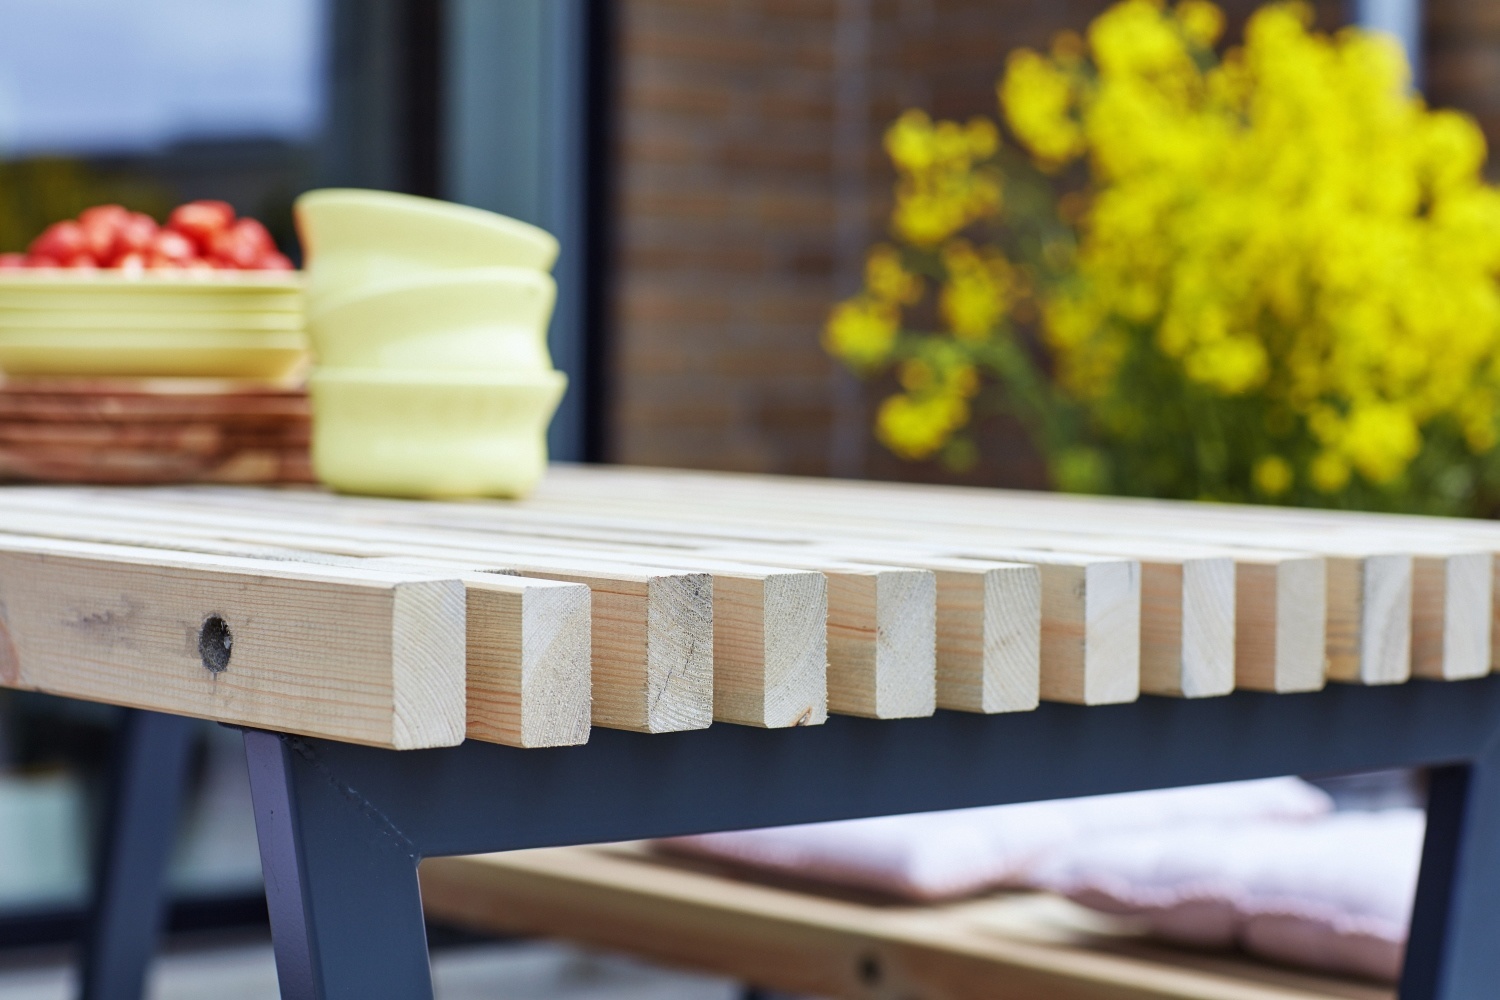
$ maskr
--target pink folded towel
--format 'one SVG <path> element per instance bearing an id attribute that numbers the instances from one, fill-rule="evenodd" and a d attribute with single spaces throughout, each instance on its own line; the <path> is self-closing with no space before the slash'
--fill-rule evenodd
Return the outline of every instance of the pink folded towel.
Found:
<path id="1" fill-rule="evenodd" d="M 1264 819 L 1302 819 L 1330 812 L 1333 804 L 1325 793 L 1295 778 L 1274 779 L 1043 802 L 693 836 L 657 842 L 665 850 L 707 856 L 806 878 L 880 891 L 915 900 L 932 901 L 957 897 L 1000 886 L 1025 884 L 1025 873 L 1049 853 L 1068 844 L 1091 841 L 1109 833 L 1165 828 L 1190 823 L 1238 823 Z"/>
<path id="2" fill-rule="evenodd" d="M 1420 810 L 1398 809 L 1375 813 L 1334 813 L 1328 795 L 1294 777 L 1080 799 L 704 835 L 657 842 L 663 850 L 699 855 L 815 880 L 875 890 L 918 901 L 938 901 L 1004 886 L 1048 889 L 1105 912 L 1139 918 L 1154 934 L 1176 943 L 1204 947 L 1240 947 L 1265 957 L 1312 968 L 1394 981 L 1399 975 L 1420 860 L 1425 818 Z"/>
<path id="3" fill-rule="evenodd" d="M 1393 981 L 1399 977 L 1418 874 L 1426 818 L 1419 809 L 1398 809 L 1372 813 L 1338 813 L 1303 822 L 1261 821 L 1232 826 L 1208 825 L 1117 834 L 1059 849 L 1029 874 L 1033 886 L 1054 890 L 1097 910 L 1143 919 L 1154 934 L 1177 943 L 1205 947 L 1239 946 L 1264 957 L 1331 971 Z"/>

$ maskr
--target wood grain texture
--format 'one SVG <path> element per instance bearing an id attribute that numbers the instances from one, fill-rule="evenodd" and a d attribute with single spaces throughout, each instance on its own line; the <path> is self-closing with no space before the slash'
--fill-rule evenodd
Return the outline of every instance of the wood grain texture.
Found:
<path id="1" fill-rule="evenodd" d="M 707 727 L 713 719 L 713 667 L 712 582 L 706 574 L 615 561 L 507 552 L 503 547 L 451 537 L 434 542 L 419 536 L 403 537 L 399 532 L 282 517 L 242 515 L 223 517 L 193 508 L 123 500 L 110 508 L 91 502 L 97 494 L 21 489 L 0 492 L 0 505 L 9 520 L 29 532 L 176 547 L 271 549 L 282 558 L 440 563 L 460 570 L 499 573 L 585 585 L 591 589 L 593 723 L 651 733 Z"/>
<path id="2" fill-rule="evenodd" d="M 590 641 L 591 593 L 585 585 L 466 572 L 463 578 L 467 603 L 467 737 L 521 747 L 580 745 L 587 742 L 591 726 Z"/>
<path id="3" fill-rule="evenodd" d="M 1141 594 L 1139 563 L 1104 559 L 1088 565 L 1043 564 L 1039 567 L 1042 581 L 1042 699 L 1089 705 L 1134 702 L 1140 694 Z M 1135 669 L 1121 669 L 1123 663 Z"/>
<path id="4" fill-rule="evenodd" d="M 371 558 L 306 551 L 270 544 L 273 534 L 259 544 L 195 536 L 192 531 L 95 517 L 84 521 L 63 514 L 10 510 L 5 515 L 11 527 L 43 536 L 246 558 L 292 560 L 330 566 L 453 575 L 460 578 L 467 592 L 468 638 L 466 674 L 469 738 L 518 746 L 576 745 L 587 741 L 589 727 L 590 683 L 589 591 L 586 586 L 473 572 L 471 560 L 437 557 Z"/>
<path id="5" fill-rule="evenodd" d="M 1412 675 L 1432 679 L 1456 680 L 1482 676 L 1490 671 L 1493 619 L 1493 582 L 1495 558 L 1488 554 L 1467 554 L 1443 558 L 1420 556 L 1414 559 L 1412 590 L 1413 598 Z"/>
<path id="6" fill-rule="evenodd" d="M 1367 684 L 1403 683 L 1411 676 L 1412 597 L 1413 557 L 1409 555 L 1389 554 L 1357 558 L 1332 556 L 1327 559 L 1328 641 L 1328 678 L 1340 681 Z"/>
<path id="7" fill-rule="evenodd" d="M 826 570 L 828 610 L 828 706 L 830 712 L 885 719 L 931 716 L 937 707 L 937 584 L 933 573 L 921 568 L 844 565 L 830 561 Z"/>
<path id="8" fill-rule="evenodd" d="M 1441 619 L 1422 625 L 1410 620 L 1404 626 L 1389 619 L 1392 602 L 1401 603 L 1401 557 L 1420 556 L 1462 560 L 1475 553 L 1500 551 L 1500 535 L 1484 523 L 1379 515 L 1344 516 L 1348 513 L 937 487 L 712 475 L 651 470 L 609 470 L 608 479 L 613 503 L 657 501 L 665 491 L 719 505 L 729 496 L 743 503 L 778 501 L 785 509 L 872 510 L 895 506 L 920 512 L 924 525 L 977 530 L 983 526 L 1037 529 L 1069 524 L 1073 533 L 1126 536 L 1133 545 L 1151 541 L 1295 550 L 1345 561 L 1343 569 L 1329 568 L 1327 658 L 1334 677 L 1357 683 L 1392 683 L 1410 675 L 1411 632 L 1430 629 L 1444 635 L 1448 620 L 1467 622 L 1456 595 L 1428 613 Z M 591 471 L 565 470 L 546 486 L 546 502 L 572 503 L 585 479 L 596 493 L 605 480 Z M 1460 646 L 1475 641 L 1472 621 Z"/>
<path id="9" fill-rule="evenodd" d="M 1118 924 L 1050 896 L 1008 895 L 941 904 L 912 905 L 811 891 L 773 882 L 739 878 L 722 866 L 654 855 L 640 845 L 529 850 L 467 858 L 434 858 L 419 869 L 427 914 L 486 932 L 554 937 L 683 966 L 785 992 L 867 1000 L 914 997 L 972 1000 L 996 997 L 1055 1000 L 1395 1000 L 1390 988 L 1301 973 L 1266 964 L 1151 945 Z"/>
<path id="10" fill-rule="evenodd" d="M 1238 688 L 1285 693 L 1321 690 L 1325 683 L 1326 671 L 1328 614 L 1327 610 L 1328 582 L 1327 563 L 1322 557 L 1288 558 L 1265 562 L 1242 556 L 1236 565 L 1235 683 Z"/>
<path id="11" fill-rule="evenodd" d="M 936 703 L 941 708 L 989 714 L 1033 710 L 1039 703 L 1041 683 L 1042 578 L 1037 567 L 1026 564 L 932 557 L 920 562 L 935 578 L 937 636 L 936 653 Z"/>
<path id="12" fill-rule="evenodd" d="M 463 584 L 426 573 L 340 568 L 3 535 L 0 539 L 0 679 L 4 686 L 398 749 L 455 745 L 465 731 L 465 608 Z M 200 647 L 216 618 L 228 628 L 227 662 L 214 668 Z"/>
<path id="13" fill-rule="evenodd" d="M 714 686 L 713 580 L 707 573 L 633 572 L 580 565 L 575 568 L 519 565 L 501 568 L 496 571 L 587 585 L 591 591 L 592 691 L 593 725 L 655 733 L 707 728 L 713 720 Z"/>
<path id="14" fill-rule="evenodd" d="M 816 572 L 745 569 L 722 568 L 713 574 L 713 665 L 714 716 L 715 720 L 769 728 L 822 724 L 827 718 L 827 591 L 825 578 Z"/>
<path id="15" fill-rule="evenodd" d="M 1141 690 L 1147 693 L 1197 698 L 1227 694 L 1234 689 L 1235 565 L 1229 558 L 1141 561 Z"/>

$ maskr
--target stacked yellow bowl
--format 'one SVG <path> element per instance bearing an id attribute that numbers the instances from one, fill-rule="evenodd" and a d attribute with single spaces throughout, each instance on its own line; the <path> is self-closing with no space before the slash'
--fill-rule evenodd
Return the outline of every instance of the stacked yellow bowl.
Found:
<path id="1" fill-rule="evenodd" d="M 543 230 L 493 213 L 425 198 L 366 190 L 330 189 L 303 194 L 295 208 L 308 268 L 308 331 L 316 363 L 309 383 L 313 406 L 313 465 L 317 478 L 339 490 L 383 495 L 442 497 L 523 495 L 540 479 L 547 462 L 545 431 L 566 387 L 566 377 L 553 369 L 545 338 L 557 290 L 549 272 L 558 252 L 557 240 Z"/>
<path id="2" fill-rule="evenodd" d="M 0 271 L 0 370 L 9 376 L 122 377 L 168 377 L 179 376 L 277 380 L 294 374 L 305 359 L 301 278 L 291 272 L 216 271 L 211 273 L 158 271 L 134 274 L 111 270 L 77 271 L 50 269 Z"/>

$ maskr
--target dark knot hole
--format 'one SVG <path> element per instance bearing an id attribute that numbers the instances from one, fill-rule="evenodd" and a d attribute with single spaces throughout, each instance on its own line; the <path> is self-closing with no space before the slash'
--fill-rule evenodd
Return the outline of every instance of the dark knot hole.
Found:
<path id="1" fill-rule="evenodd" d="M 210 672 L 216 674 L 223 672 L 228 667 L 231 657 L 233 645 L 233 636 L 227 623 L 220 615 L 211 615 L 203 622 L 199 633 L 198 648 L 203 665 Z"/>

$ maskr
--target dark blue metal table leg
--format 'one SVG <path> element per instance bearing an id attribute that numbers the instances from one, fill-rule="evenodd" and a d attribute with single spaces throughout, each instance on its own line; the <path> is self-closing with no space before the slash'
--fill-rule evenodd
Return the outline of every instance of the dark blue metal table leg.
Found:
<path id="1" fill-rule="evenodd" d="M 298 754 L 299 740 L 248 730 L 245 739 L 282 1000 L 431 1000 L 433 994 L 416 867 L 419 858 L 413 845 L 388 817 L 308 756 Z M 315 794 L 302 794 L 310 784 Z"/>
<path id="2" fill-rule="evenodd" d="M 81 990 L 82 1000 L 139 1000 L 143 996 L 146 973 L 157 943 L 167 900 L 166 874 L 181 811 L 190 752 L 200 722 L 191 719 L 131 709 L 124 717 L 110 785 L 95 877 L 93 904 L 82 963 Z"/>
<path id="3" fill-rule="evenodd" d="M 1432 772 L 1420 883 L 1414 909 L 1412 930 L 1400 991 L 1401 1000 L 1462 1000 L 1500 996 L 1500 842 L 1500 743 L 1492 743 L 1471 764 L 1440 767 Z"/>

